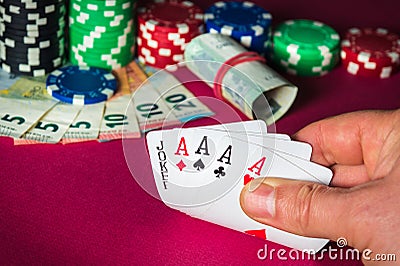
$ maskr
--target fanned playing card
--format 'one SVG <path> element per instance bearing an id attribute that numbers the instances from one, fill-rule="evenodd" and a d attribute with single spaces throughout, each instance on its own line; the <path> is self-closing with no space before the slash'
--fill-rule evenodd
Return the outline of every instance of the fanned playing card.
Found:
<path id="1" fill-rule="evenodd" d="M 309 161 L 312 150 L 309 144 L 290 140 L 289 136 L 281 134 L 274 134 L 268 133 L 265 123 L 261 121 L 249 121 L 213 126 L 167 130 L 150 132 L 147 136 L 147 144 L 153 170 L 154 178 L 161 200 L 170 207 L 181 211 L 191 216 L 294 248 L 301 250 L 320 250 L 329 240 L 304 237 L 285 232 L 257 222 L 248 217 L 241 209 L 239 201 L 240 192 L 247 183 L 256 178 L 263 178 L 269 176 L 294 179 L 321 183 L 329 185 L 332 175 L 331 170 Z"/>

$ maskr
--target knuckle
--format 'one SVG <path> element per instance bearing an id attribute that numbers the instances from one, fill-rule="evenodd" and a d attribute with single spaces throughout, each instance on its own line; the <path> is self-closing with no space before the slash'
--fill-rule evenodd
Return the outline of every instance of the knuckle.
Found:
<path id="1" fill-rule="evenodd" d="M 317 212 L 316 203 L 319 199 L 321 194 L 324 193 L 325 188 L 318 184 L 302 184 L 296 196 L 296 200 L 294 214 L 296 218 L 295 222 L 301 234 L 304 234 L 309 231 L 309 229 L 312 225 L 313 221 L 319 217 L 315 217 Z"/>

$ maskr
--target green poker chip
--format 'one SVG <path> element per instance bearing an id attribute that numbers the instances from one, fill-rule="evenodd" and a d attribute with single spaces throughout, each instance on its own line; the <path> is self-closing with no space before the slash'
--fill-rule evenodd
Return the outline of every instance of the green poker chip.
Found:
<path id="1" fill-rule="evenodd" d="M 279 24 L 274 33 L 273 42 L 271 49 L 273 61 L 280 69 L 283 69 L 290 73 L 303 76 L 314 76 L 329 72 L 337 65 L 340 51 L 339 47 L 340 41 L 339 34 L 331 27 L 321 22 L 309 20 L 289 20 Z"/>
<path id="2" fill-rule="evenodd" d="M 276 46 L 272 46 L 271 51 L 274 55 L 280 57 L 281 59 L 288 60 L 292 61 L 295 65 L 296 60 L 298 62 L 316 62 L 323 61 L 330 57 L 334 57 L 336 54 L 340 52 L 340 51 L 339 47 L 335 48 L 335 49 L 330 51 L 323 54 L 311 56 L 305 56 L 298 53 L 288 53 L 286 50 L 280 49 Z"/>
<path id="3" fill-rule="evenodd" d="M 120 68 L 126 65 L 132 61 L 133 60 L 133 56 L 126 57 L 117 61 L 114 58 L 110 63 L 105 60 L 97 59 L 99 58 L 94 59 L 87 57 L 85 59 L 83 63 L 75 57 L 77 56 L 75 53 L 75 56 L 70 55 L 70 62 L 75 65 L 92 66 L 93 66 L 105 69 L 115 69 Z"/>
<path id="4" fill-rule="evenodd" d="M 340 39 L 339 35 L 332 27 L 320 22 L 309 20 L 289 20 L 279 25 L 275 30 L 273 39 L 274 41 L 274 46 L 281 50 L 287 51 L 289 53 L 296 53 L 309 59 L 313 59 L 314 56 L 322 55 L 339 47 Z"/>
<path id="5" fill-rule="evenodd" d="M 74 34 L 74 33 L 70 35 L 70 42 L 75 45 L 81 45 L 86 47 L 91 48 L 109 51 L 115 47 L 119 47 L 123 45 L 129 45 L 135 43 L 135 37 L 134 32 L 131 32 L 126 35 L 118 36 L 111 36 L 107 34 L 101 34 L 99 38 L 91 38 L 87 36 L 79 34 Z"/>
<path id="6" fill-rule="evenodd" d="M 113 69 L 125 66 L 132 60 L 134 51 L 136 23 L 135 16 L 135 7 L 137 1 L 125 0 L 104 1 L 94 0 L 70 0 L 69 23 L 69 58 L 71 63 L 79 65 L 99 67 L 107 69 Z"/>
<path id="7" fill-rule="evenodd" d="M 131 55 L 132 51 L 132 47 L 134 47 L 134 45 L 129 46 L 125 46 L 117 48 L 113 48 L 116 50 L 108 51 L 99 51 L 95 49 L 90 49 L 86 48 L 86 50 L 82 49 L 82 47 L 76 46 L 72 44 L 70 44 L 70 49 L 75 52 L 74 53 L 74 54 L 78 53 L 78 55 L 82 56 L 89 59 L 95 60 L 99 59 L 100 61 L 103 56 L 107 57 L 110 56 L 115 60 L 119 60 L 120 56 L 122 58 L 128 57 Z"/>
<path id="8" fill-rule="evenodd" d="M 70 10 L 70 16 L 73 20 L 73 22 L 79 24 L 83 25 L 102 26 L 106 26 L 112 28 L 118 27 L 123 23 L 127 21 L 132 18 L 133 11 L 132 9 L 119 13 L 113 10 L 107 11 L 98 11 L 92 12 L 78 11 L 75 9 Z"/>
<path id="9" fill-rule="evenodd" d="M 300 64 L 294 65 L 286 61 L 274 56 L 269 57 L 277 68 L 284 72 L 286 72 L 294 75 L 303 76 L 320 76 L 325 74 L 331 71 L 338 63 L 340 58 L 338 53 L 335 56 L 325 62 L 321 63 L 320 62 L 316 62 L 312 64 Z"/>

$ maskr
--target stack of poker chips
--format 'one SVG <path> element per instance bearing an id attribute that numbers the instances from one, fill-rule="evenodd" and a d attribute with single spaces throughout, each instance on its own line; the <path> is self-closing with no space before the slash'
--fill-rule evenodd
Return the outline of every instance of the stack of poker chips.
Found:
<path id="1" fill-rule="evenodd" d="M 133 59 L 135 42 L 135 22 L 134 17 L 136 2 L 129 0 L 115 0 L 111 1 L 87 0 L 70 0 L 69 27 L 69 52 L 70 62 L 77 65 L 98 67 L 106 69 L 114 69 L 122 67 L 128 64 Z"/>
<path id="2" fill-rule="evenodd" d="M 385 29 L 381 28 L 374 29 L 370 28 L 358 29 L 360 28 L 350 28 L 347 32 L 341 44 L 341 56 L 343 64 L 349 73 L 356 75 L 373 77 L 386 78 L 390 77 L 395 72 L 399 69 L 400 59 L 400 36 Z"/>
<path id="3" fill-rule="evenodd" d="M 164 68 L 169 65 L 173 65 L 179 62 L 183 61 L 184 55 L 183 55 L 185 47 L 192 39 L 203 32 L 203 13 L 201 9 L 190 1 L 164 0 L 155 0 L 138 9 L 138 21 L 139 25 L 137 42 L 138 46 L 138 58 L 140 62 L 148 66 L 159 68 Z"/>
<path id="4" fill-rule="evenodd" d="M 277 65 L 277 67 L 290 74 L 302 76 L 320 76 L 325 74 L 332 70 L 338 64 L 340 57 L 340 38 L 338 33 L 331 27 L 321 22 L 309 20 L 289 20 L 277 26 L 273 38 L 273 45 L 271 57 L 272 61 Z"/>
<path id="5" fill-rule="evenodd" d="M 20 1 L 2 0 L 0 4 L 0 63 L 3 70 L 10 73 L 32 76 L 42 76 L 61 66 L 64 60 L 64 42 L 65 16 L 66 10 L 63 0 L 49 0 L 45 1 L 33 0 Z"/>
<path id="6" fill-rule="evenodd" d="M 249 50 L 254 51 L 260 54 L 266 54 L 270 46 L 271 36 L 271 26 L 272 18 L 271 14 L 264 9 L 250 2 L 247 1 L 243 2 L 217 2 L 206 10 L 205 17 L 206 31 L 210 33 L 217 33 L 229 36 L 240 43 Z"/>

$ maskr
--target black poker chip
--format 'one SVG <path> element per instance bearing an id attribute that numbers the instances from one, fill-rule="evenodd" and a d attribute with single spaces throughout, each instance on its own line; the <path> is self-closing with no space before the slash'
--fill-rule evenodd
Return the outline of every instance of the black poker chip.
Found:
<path id="1" fill-rule="evenodd" d="M 30 10 L 25 10 L 24 8 L 18 7 L 12 5 L 7 7 L 3 7 L 5 6 L 0 7 L 0 14 L 4 15 L 11 16 L 14 18 L 20 19 L 24 19 L 30 21 L 34 21 L 43 18 L 55 16 L 58 16 L 64 13 L 64 15 L 66 10 L 63 3 L 60 3 L 52 5 L 51 4 L 42 9 Z"/>
<path id="2" fill-rule="evenodd" d="M 22 39 L 26 37 L 29 38 L 33 38 L 39 40 L 48 39 L 55 36 L 60 37 L 64 35 L 64 28 L 59 26 L 53 29 L 46 29 L 35 31 L 18 30 L 7 27 L 4 24 L 0 22 L 0 37 L 5 37 L 17 40 L 18 39 Z"/>
<path id="3" fill-rule="evenodd" d="M 60 55 L 62 56 L 52 58 L 46 57 L 48 58 L 40 59 L 29 59 L 31 60 L 17 58 L 12 61 L 5 63 L 8 65 L 12 66 L 16 68 L 21 65 L 28 65 L 32 67 L 39 67 L 45 64 L 49 66 L 59 66 L 59 61 L 60 63 L 63 59 L 63 55 Z"/>
<path id="4" fill-rule="evenodd" d="M 6 36 L 0 36 L 0 42 L 4 42 L 5 46 L 12 48 L 17 47 L 33 47 L 46 48 L 50 46 L 56 45 L 60 45 L 60 42 L 63 42 L 65 37 L 66 36 L 62 35 L 60 36 L 56 36 L 44 37 L 40 39 L 27 37 L 22 37 L 18 36 L 18 38 L 15 38 L 15 36 L 11 36 L 11 38 Z"/>
<path id="5" fill-rule="evenodd" d="M 11 62 L 19 58 L 22 59 L 33 59 L 40 58 L 47 59 L 45 58 L 51 59 L 57 57 L 64 54 L 65 47 L 64 46 L 52 47 L 42 49 L 38 48 L 28 48 L 27 50 L 23 50 L 16 48 L 11 48 L 1 45 L 2 49 L 0 53 L 0 58 L 8 62 Z"/>
<path id="6" fill-rule="evenodd" d="M 2 23 L 3 24 L 5 29 L 10 30 L 15 30 L 17 31 L 28 32 L 25 34 L 29 35 L 30 32 L 38 31 L 42 31 L 44 33 L 50 33 L 58 30 L 65 27 L 65 22 L 63 19 L 56 23 L 57 24 L 51 24 L 55 22 L 53 22 L 49 21 L 44 24 L 40 24 L 28 23 L 24 24 L 18 23 L 10 23 L 0 19 L 0 23 Z"/>
<path id="7" fill-rule="evenodd" d="M 28 0 L 24 1 L 0 0 L 0 65 L 3 70 L 7 72 L 22 75 L 39 76 L 48 74 L 63 64 L 65 60 L 65 47 L 66 5 L 63 0 Z"/>
<path id="8" fill-rule="evenodd" d="M 34 16 L 20 17 L 16 15 L 12 14 L 5 14 L 0 11 L 0 16 L 1 22 L 10 24 L 11 25 L 17 24 L 19 27 L 27 25 L 48 26 L 55 26 L 50 24 L 50 23 L 54 23 L 55 21 L 60 20 L 60 22 L 65 22 L 65 19 L 64 19 L 66 12 L 60 12 L 44 15 L 46 16 L 41 16 L 37 15 Z"/>
<path id="9" fill-rule="evenodd" d="M 63 0 L 48 0 L 44 1 L 34 0 L 26 1 L 28 0 L 23 1 L 7 0 L 2 0 L 1 3 L 2 6 L 7 6 L 7 7 L 11 5 L 14 6 L 22 7 L 26 10 L 36 10 L 41 7 L 47 6 L 50 4 L 55 4 L 62 3 L 65 1 Z"/>
<path id="10" fill-rule="evenodd" d="M 15 43 L 19 44 L 24 45 L 27 47 L 43 47 L 43 42 L 50 41 L 53 45 L 53 43 L 57 43 L 61 41 L 65 41 L 65 35 L 63 34 L 58 35 L 60 36 L 56 35 L 56 38 L 52 37 L 47 37 L 47 36 L 36 38 L 38 37 L 18 36 L 7 36 L 9 35 L 4 36 L 0 36 L 0 41 L 9 43 L 13 41 Z"/>
<path id="11" fill-rule="evenodd" d="M 18 74 L 16 75 L 38 76 L 43 76 L 51 72 L 55 69 L 63 65 L 64 64 L 64 60 L 60 60 L 58 64 L 48 63 L 44 65 L 38 66 L 31 66 L 27 64 L 17 64 L 19 65 L 8 64 L 5 62 L 1 62 L 0 65 L 3 70 L 9 73 Z"/>

